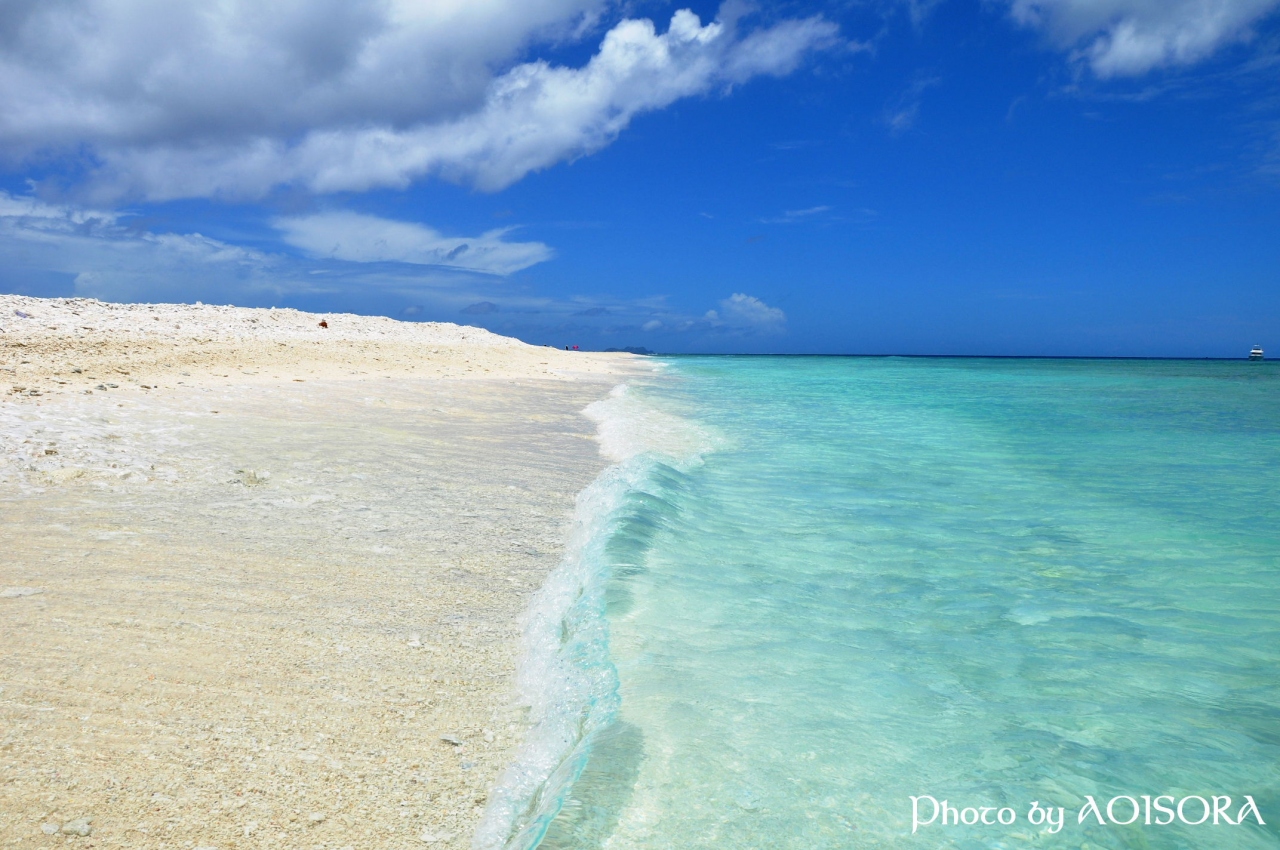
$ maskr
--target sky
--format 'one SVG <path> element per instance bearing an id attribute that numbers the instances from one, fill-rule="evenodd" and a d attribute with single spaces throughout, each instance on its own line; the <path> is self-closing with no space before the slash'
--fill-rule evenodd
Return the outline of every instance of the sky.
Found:
<path id="1" fill-rule="evenodd" d="M 1242 357 L 1257 343 L 1280 355 L 1280 0 L 822 0 L 752 4 L 582 0 L 243 0 L 11 0 L 0 6 L 0 293 L 293 308 L 472 324 L 538 344 L 680 352 Z"/>

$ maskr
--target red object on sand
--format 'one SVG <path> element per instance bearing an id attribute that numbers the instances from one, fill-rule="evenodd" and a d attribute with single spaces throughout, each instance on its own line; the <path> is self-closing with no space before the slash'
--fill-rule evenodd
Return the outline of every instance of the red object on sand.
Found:
<path id="1" fill-rule="evenodd" d="M 326 320 L 322 320 L 319 322 L 319 326 L 323 328 L 328 328 L 328 324 Z"/>

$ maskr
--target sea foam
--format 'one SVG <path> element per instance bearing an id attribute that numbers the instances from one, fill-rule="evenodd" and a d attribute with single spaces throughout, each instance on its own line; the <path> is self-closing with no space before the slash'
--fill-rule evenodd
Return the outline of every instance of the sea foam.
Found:
<path id="1" fill-rule="evenodd" d="M 624 383 L 582 412 L 597 423 L 601 455 L 614 462 L 578 495 L 564 558 L 538 591 L 523 618 L 524 650 L 517 672 L 517 686 L 522 702 L 528 706 L 531 726 L 515 758 L 490 794 L 487 808 L 472 841 L 476 850 L 529 850 L 539 844 L 587 762 L 594 737 L 609 725 L 619 708 L 618 677 L 609 655 L 609 631 L 605 613 L 605 588 L 609 576 L 608 543 L 626 517 L 629 497 L 648 488 L 652 471 L 659 466 L 691 467 L 716 446 L 715 434 L 674 411 L 658 406 Z"/>

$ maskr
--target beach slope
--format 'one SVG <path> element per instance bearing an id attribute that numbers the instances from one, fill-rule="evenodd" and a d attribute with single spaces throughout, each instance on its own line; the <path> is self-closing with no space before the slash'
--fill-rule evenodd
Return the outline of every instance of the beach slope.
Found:
<path id="1" fill-rule="evenodd" d="M 73 834 L 83 846 L 174 847 L 465 847 L 492 785 L 525 729 L 511 686 L 519 649 L 518 615 L 559 556 L 576 495 L 604 466 L 581 409 L 639 366 L 638 358 L 541 349 L 473 328 L 364 317 L 208 306 L 136 305 L 0 296 L 0 646 L 0 844 L 37 847 Z"/>

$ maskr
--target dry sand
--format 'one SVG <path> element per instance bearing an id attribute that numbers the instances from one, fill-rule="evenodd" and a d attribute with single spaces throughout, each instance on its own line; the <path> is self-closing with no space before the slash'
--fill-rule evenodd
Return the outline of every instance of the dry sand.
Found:
<path id="1" fill-rule="evenodd" d="M 0 295 L 0 474 L 0 843 L 5 846 L 250 847 L 466 847 L 494 780 L 513 752 L 525 725 L 511 685 L 519 650 L 518 615 L 559 556 L 576 495 L 604 466 L 581 409 L 629 374 L 647 370 L 637 358 L 540 349 L 472 328 L 351 316 L 202 306 L 132 305 Z"/>

